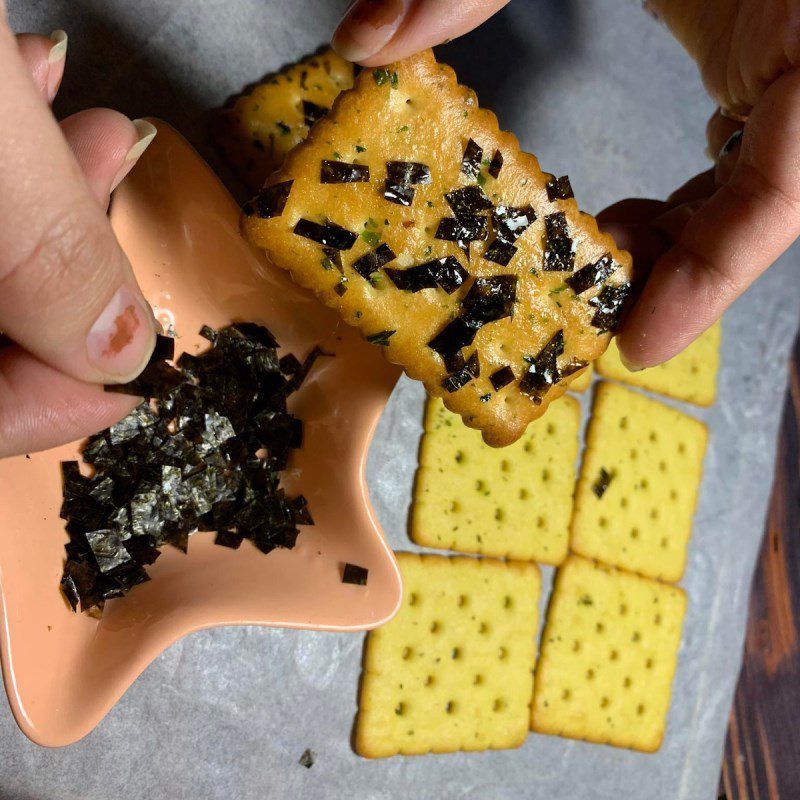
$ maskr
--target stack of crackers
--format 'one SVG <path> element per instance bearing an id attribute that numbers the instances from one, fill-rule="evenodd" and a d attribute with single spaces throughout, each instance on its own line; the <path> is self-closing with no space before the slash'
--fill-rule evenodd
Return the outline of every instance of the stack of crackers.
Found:
<path id="1" fill-rule="evenodd" d="M 717 324 L 681 355 L 660 367 L 632 374 L 624 368 L 611 338 L 631 279 L 631 261 L 575 204 L 568 179 L 547 175 L 518 145 L 430 53 L 361 75 L 354 90 L 333 100 L 353 83 L 353 67 L 327 51 L 285 70 L 223 112 L 218 139 L 248 186 L 266 185 L 244 210 L 244 234 L 391 357 L 429 391 L 410 527 L 416 545 L 465 555 L 398 553 L 405 589 L 396 619 L 367 637 L 355 749 L 366 757 L 518 747 L 531 731 L 653 752 L 663 739 L 687 599 L 680 588 L 700 483 L 707 431 L 695 417 L 618 382 L 700 406 L 714 402 L 720 328 Z M 598 381 L 579 468 L 581 405 L 564 391 L 585 391 L 591 381 L 595 372 L 615 382 Z M 558 567 L 537 652 L 541 582 L 538 563 Z"/>

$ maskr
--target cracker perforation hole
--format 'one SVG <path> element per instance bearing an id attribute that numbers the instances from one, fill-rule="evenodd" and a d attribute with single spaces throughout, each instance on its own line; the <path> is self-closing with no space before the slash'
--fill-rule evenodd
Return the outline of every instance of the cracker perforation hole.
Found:
<path id="1" fill-rule="evenodd" d="M 506 703 L 504 699 L 500 698 L 496 698 L 493 703 L 492 708 L 495 713 L 498 713 L 504 711 L 506 707 Z"/>
<path id="2" fill-rule="evenodd" d="M 402 659 L 407 661 L 413 658 L 413 649 L 407 646 L 403 648 L 402 655 Z"/>
<path id="3" fill-rule="evenodd" d="M 504 660 L 506 659 L 508 655 L 508 651 L 506 647 L 501 646 L 498 650 L 498 660 Z"/>

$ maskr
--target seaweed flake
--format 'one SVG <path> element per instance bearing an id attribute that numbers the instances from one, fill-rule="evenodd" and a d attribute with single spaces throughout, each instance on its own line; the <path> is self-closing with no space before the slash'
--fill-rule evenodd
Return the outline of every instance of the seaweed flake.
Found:
<path id="1" fill-rule="evenodd" d="M 476 178 L 480 172 L 483 152 L 481 147 L 472 139 L 470 138 L 467 143 L 462 157 L 461 172 L 466 175 Z"/>
<path id="2" fill-rule="evenodd" d="M 564 200 L 574 198 L 574 195 L 568 175 L 565 175 L 558 178 L 553 177 L 546 185 L 547 194 L 550 202 L 557 200 Z"/>
<path id="3" fill-rule="evenodd" d="M 565 271 L 572 272 L 574 268 L 574 259 L 575 255 L 573 239 L 569 235 L 565 212 L 556 212 L 545 217 L 546 237 L 543 270 L 548 271 Z"/>
<path id="4" fill-rule="evenodd" d="M 322 161 L 320 175 L 320 182 L 325 184 L 353 183 L 358 182 L 369 182 L 370 178 L 369 167 L 365 165 L 349 162 L 338 161 L 326 159 Z"/>
<path id="5" fill-rule="evenodd" d="M 243 213 L 247 216 L 256 215 L 261 218 L 270 218 L 282 215 L 294 181 L 290 180 L 268 186 L 263 188 L 255 198 L 243 206 Z"/>
<path id="6" fill-rule="evenodd" d="M 478 353 L 476 349 L 461 368 L 446 377 L 441 384 L 444 389 L 449 393 L 455 392 L 480 375 L 480 366 Z"/>
<path id="7" fill-rule="evenodd" d="M 347 250 L 351 249 L 356 240 L 358 235 L 330 221 L 320 224 L 301 217 L 296 224 L 293 231 L 296 235 L 312 240 L 324 246 L 338 250 Z"/>
<path id="8" fill-rule="evenodd" d="M 511 383 L 515 380 L 514 372 L 510 366 L 506 365 L 506 366 L 499 368 L 490 375 L 490 382 L 495 391 L 499 391 L 507 385 Z"/>
<path id="9" fill-rule="evenodd" d="M 364 567 L 349 563 L 345 563 L 342 574 L 342 583 L 353 584 L 363 586 L 367 585 L 369 569 Z"/>
<path id="10" fill-rule="evenodd" d="M 309 128 L 320 119 L 328 114 L 330 109 L 326 108 L 307 100 L 303 100 L 302 105 L 305 123 Z"/>
<path id="11" fill-rule="evenodd" d="M 460 217 L 465 216 L 470 217 L 494 208 L 494 205 L 479 185 L 472 185 L 466 187 L 454 190 L 445 194 L 445 199 L 456 217 Z"/>
<path id="12" fill-rule="evenodd" d="M 385 347 L 389 345 L 389 341 L 396 332 L 396 330 L 384 330 L 366 336 L 366 341 L 372 344 Z"/>
<path id="13" fill-rule="evenodd" d="M 487 171 L 489 175 L 496 179 L 498 178 L 504 161 L 501 151 L 498 148 L 495 152 L 489 165 Z"/>
<path id="14" fill-rule="evenodd" d="M 532 399 L 537 406 L 541 403 L 541 399 L 548 390 L 560 380 L 560 376 L 557 363 L 557 358 L 564 353 L 564 339 L 563 330 L 558 330 L 544 346 L 536 357 L 531 358 L 528 369 L 519 384 L 520 391 Z"/>
<path id="15" fill-rule="evenodd" d="M 382 267 L 396 258 L 396 255 L 386 243 L 382 243 L 375 249 L 368 252 L 352 263 L 352 268 L 364 278 L 369 279 L 372 274 L 376 272 Z"/>
<path id="16" fill-rule="evenodd" d="M 457 217 L 444 217 L 440 221 L 435 234 L 436 239 L 455 242 L 463 250 L 468 253 L 470 241 L 484 241 L 487 237 L 488 231 L 487 220 L 485 216 L 469 216 L 465 215 Z"/>
<path id="17" fill-rule="evenodd" d="M 599 500 L 601 499 L 609 487 L 610 484 L 614 477 L 614 475 L 608 471 L 602 466 L 597 477 L 592 485 L 592 490 Z"/>
<path id="18" fill-rule="evenodd" d="M 498 275 L 487 277 L 477 278 L 473 283 L 462 304 L 462 316 L 471 325 L 478 327 L 513 315 L 514 305 L 516 301 L 516 295 L 517 275 Z"/>
<path id="19" fill-rule="evenodd" d="M 613 259 L 610 253 L 605 253 L 602 257 L 595 262 L 583 267 L 565 280 L 565 283 L 578 295 L 593 287 L 602 284 L 619 266 Z"/>
<path id="20" fill-rule="evenodd" d="M 457 290 L 464 282 L 469 274 L 460 264 L 454 256 L 447 256 L 404 269 L 385 269 L 386 273 L 397 288 L 404 291 L 417 292 L 423 289 L 439 287 L 449 294 Z"/>
<path id="21" fill-rule="evenodd" d="M 616 285 L 606 285 L 597 296 L 589 300 L 589 304 L 597 308 L 591 322 L 592 326 L 598 328 L 602 331 L 615 332 L 618 325 L 623 303 L 629 295 L 631 288 L 630 282 Z"/>

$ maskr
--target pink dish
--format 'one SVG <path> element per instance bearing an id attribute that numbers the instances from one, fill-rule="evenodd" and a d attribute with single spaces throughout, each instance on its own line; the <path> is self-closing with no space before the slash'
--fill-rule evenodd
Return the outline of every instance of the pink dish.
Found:
<path id="1" fill-rule="evenodd" d="M 302 358 L 316 343 L 336 357 L 320 359 L 289 406 L 305 423 L 305 442 L 285 473 L 284 486 L 307 496 L 316 526 L 303 528 L 296 548 L 264 555 L 246 541 L 238 551 L 213 545 L 214 534 L 200 532 L 191 537 L 188 556 L 168 546 L 150 572 L 153 580 L 136 588 L 128 597 L 108 602 L 101 621 L 71 612 L 58 591 L 66 538 L 59 512 L 61 497 L 59 461 L 78 458 L 78 443 L 0 462 L 0 650 L 5 686 L 13 713 L 24 734 L 41 745 L 56 746 L 72 743 L 92 730 L 148 664 L 169 645 L 190 632 L 214 626 L 248 624 L 351 632 L 376 627 L 393 616 L 401 599 L 400 574 L 371 507 L 364 472 L 368 447 L 379 417 L 401 371 L 362 338 L 239 238 L 237 205 L 204 161 L 172 127 L 155 120 L 160 133 L 113 198 L 111 221 L 146 296 L 162 323 L 177 332 L 176 350 L 195 352 L 206 344 L 196 333 L 203 323 L 218 327 L 238 319 L 259 322 L 271 328 L 285 351 Z M 340 582 L 345 561 L 369 568 L 367 587 Z"/>

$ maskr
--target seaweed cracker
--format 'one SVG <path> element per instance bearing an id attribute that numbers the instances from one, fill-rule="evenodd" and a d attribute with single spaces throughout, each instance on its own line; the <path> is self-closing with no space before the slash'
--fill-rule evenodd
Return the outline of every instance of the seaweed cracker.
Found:
<path id="1" fill-rule="evenodd" d="M 528 735 L 541 579 L 536 564 L 480 559 L 399 553 L 398 560 L 404 587 L 401 608 L 393 620 L 367 636 L 354 748 L 359 754 L 370 758 L 417 754 L 511 748 L 519 747 Z"/>
<path id="2" fill-rule="evenodd" d="M 664 364 L 634 372 L 629 371 L 620 360 L 618 349 L 613 342 L 597 363 L 598 372 L 605 377 L 611 378 L 661 394 L 701 406 L 710 406 L 714 401 L 716 394 L 716 378 L 719 365 L 721 332 L 721 323 L 717 322 L 706 331 L 683 351 Z"/>
<path id="3" fill-rule="evenodd" d="M 221 110 L 217 115 L 214 127 L 214 138 L 243 181 L 252 192 L 258 191 L 272 172 L 281 166 L 288 151 L 305 138 L 310 127 L 327 114 L 337 94 L 353 85 L 353 64 L 344 60 L 330 48 L 320 53 L 289 66 L 255 86 L 248 94 L 238 97 L 231 107 Z M 357 146 L 348 152 L 345 161 L 358 154 Z"/>
<path id="4" fill-rule="evenodd" d="M 570 549 L 575 553 L 665 581 L 678 581 L 683 574 L 702 473 L 702 463 L 707 440 L 707 429 L 703 423 L 659 402 L 615 384 L 599 383 L 597 390 L 575 500 L 575 508 L 571 526 Z"/>
<path id="5" fill-rule="evenodd" d="M 448 411 L 438 399 L 428 399 L 425 415 L 425 426 L 415 483 L 410 529 L 412 541 L 422 546 L 553 564 L 561 564 L 567 553 L 579 439 L 580 408 L 575 398 L 565 397 L 552 405 L 547 417 L 531 425 L 520 440 L 501 451 L 486 445 L 477 432 L 462 425 L 458 416 Z"/>
<path id="6" fill-rule="evenodd" d="M 278 359 L 277 342 L 267 329 L 254 323 L 238 323 L 216 331 L 206 326 L 200 333 L 212 344 L 206 351 L 193 355 L 184 352 L 173 366 L 166 362 L 174 357 L 174 340 L 160 335 L 149 365 L 135 381 L 106 389 L 150 398 L 109 429 L 88 438 L 82 449 L 83 460 L 93 468 L 92 477 L 84 476 L 77 461 L 63 462 L 63 501 L 61 511 L 69 537 L 61 588 L 72 608 L 99 613 L 107 600 L 121 596 L 149 577 L 145 568 L 156 560 L 165 544 L 187 551 L 189 535 L 197 531 L 217 531 L 215 543 L 235 550 L 245 538 L 266 554 L 276 547 L 293 548 L 301 525 L 314 524 L 304 496 L 287 497 L 280 485 L 281 471 L 286 467 L 292 450 L 302 446 L 302 422 L 287 411 L 286 398 L 299 387 L 321 351 L 316 347 L 302 363 L 291 354 Z"/>
<path id="7" fill-rule="evenodd" d="M 683 590 L 572 555 L 558 571 L 549 605 L 536 671 L 532 721 L 533 731 L 648 752 L 658 751 L 663 739 L 687 598 Z"/>
<path id="8" fill-rule="evenodd" d="M 575 203 L 568 180 L 541 172 L 534 156 L 521 152 L 514 136 L 499 130 L 493 113 L 479 108 L 473 91 L 458 85 L 451 68 L 437 63 L 429 51 L 385 68 L 362 70 L 353 89 L 339 96 L 329 114 L 314 125 L 307 140 L 296 148 L 266 186 L 291 186 L 281 214 L 258 214 L 258 199 L 245 206 L 241 224 L 247 239 L 265 250 L 271 259 L 368 337 L 387 329 L 395 332 L 384 344 L 387 358 L 402 367 L 494 446 L 509 445 L 605 351 L 631 287 L 631 260 Z M 341 263 L 332 269 L 326 248 L 336 248 Z M 336 182 L 328 182 L 329 162 L 336 162 Z"/>

